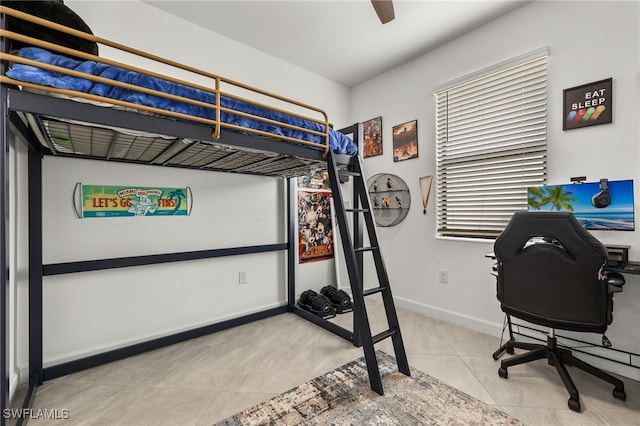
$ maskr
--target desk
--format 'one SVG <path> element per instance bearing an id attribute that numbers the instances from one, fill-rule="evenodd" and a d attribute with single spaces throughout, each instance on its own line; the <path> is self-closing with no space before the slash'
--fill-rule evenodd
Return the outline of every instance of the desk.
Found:
<path id="1" fill-rule="evenodd" d="M 629 261 L 624 265 L 608 266 L 605 268 L 607 271 L 620 273 L 627 274 L 640 275 L 640 261 Z M 486 253 L 485 257 L 495 261 L 496 259 L 494 253 Z M 497 267 L 495 264 L 492 269 L 492 273 L 494 276 L 497 275 Z"/>
<path id="2" fill-rule="evenodd" d="M 606 269 L 607 271 L 616 272 L 624 274 L 633 274 L 640 275 L 640 262 L 633 262 L 629 261 L 626 265 L 614 266 L 608 266 Z"/>

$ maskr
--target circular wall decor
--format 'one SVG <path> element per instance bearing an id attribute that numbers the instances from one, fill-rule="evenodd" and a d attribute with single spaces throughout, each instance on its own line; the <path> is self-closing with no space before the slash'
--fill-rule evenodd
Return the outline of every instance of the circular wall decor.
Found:
<path id="1" fill-rule="evenodd" d="M 410 192 L 405 182 L 397 176 L 392 174 L 381 173 L 373 176 L 367 180 L 367 187 L 372 206 L 375 221 L 378 226 L 386 227 L 396 225 L 404 220 L 408 213 L 411 202 Z"/>

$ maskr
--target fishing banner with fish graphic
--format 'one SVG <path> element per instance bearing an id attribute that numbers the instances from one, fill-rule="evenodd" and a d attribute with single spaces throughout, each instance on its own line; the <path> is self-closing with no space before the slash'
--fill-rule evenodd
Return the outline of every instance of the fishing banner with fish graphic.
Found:
<path id="1" fill-rule="evenodd" d="M 86 185 L 78 183 L 74 193 L 74 206 L 78 218 L 113 217 L 164 216 L 189 216 L 192 202 L 192 195 L 189 187 L 181 188 L 128 186 Z"/>

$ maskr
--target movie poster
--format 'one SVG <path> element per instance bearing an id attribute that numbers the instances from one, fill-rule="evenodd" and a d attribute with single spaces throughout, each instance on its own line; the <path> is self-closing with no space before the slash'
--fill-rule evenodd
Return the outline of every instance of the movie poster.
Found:
<path id="1" fill-rule="evenodd" d="M 298 245 L 299 263 L 305 263 L 315 261 L 331 259 L 334 257 L 334 246 L 333 237 L 332 216 L 330 204 L 331 200 L 331 192 L 327 191 L 315 191 L 298 189 Z"/>
<path id="2" fill-rule="evenodd" d="M 382 117 L 380 116 L 363 122 L 363 156 L 364 158 L 381 155 L 383 154 L 382 135 Z"/>
<path id="3" fill-rule="evenodd" d="M 417 119 L 409 122 L 402 124 L 393 127 L 392 136 L 393 134 L 394 162 L 402 161 L 414 158 L 418 158 L 417 122 Z"/>

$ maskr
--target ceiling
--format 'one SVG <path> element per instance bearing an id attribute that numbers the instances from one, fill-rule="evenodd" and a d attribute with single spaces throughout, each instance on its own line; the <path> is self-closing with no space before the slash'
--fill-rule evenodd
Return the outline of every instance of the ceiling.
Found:
<path id="1" fill-rule="evenodd" d="M 143 2 L 212 31 L 349 87 L 356 85 L 441 45 L 529 2 L 521 0 L 442 0 L 394 0 L 395 19 L 387 24 L 381 24 L 369 0 L 307 0 L 285 1 L 272 0 L 252 1 L 239 0 L 231 1 L 148 0 Z"/>

